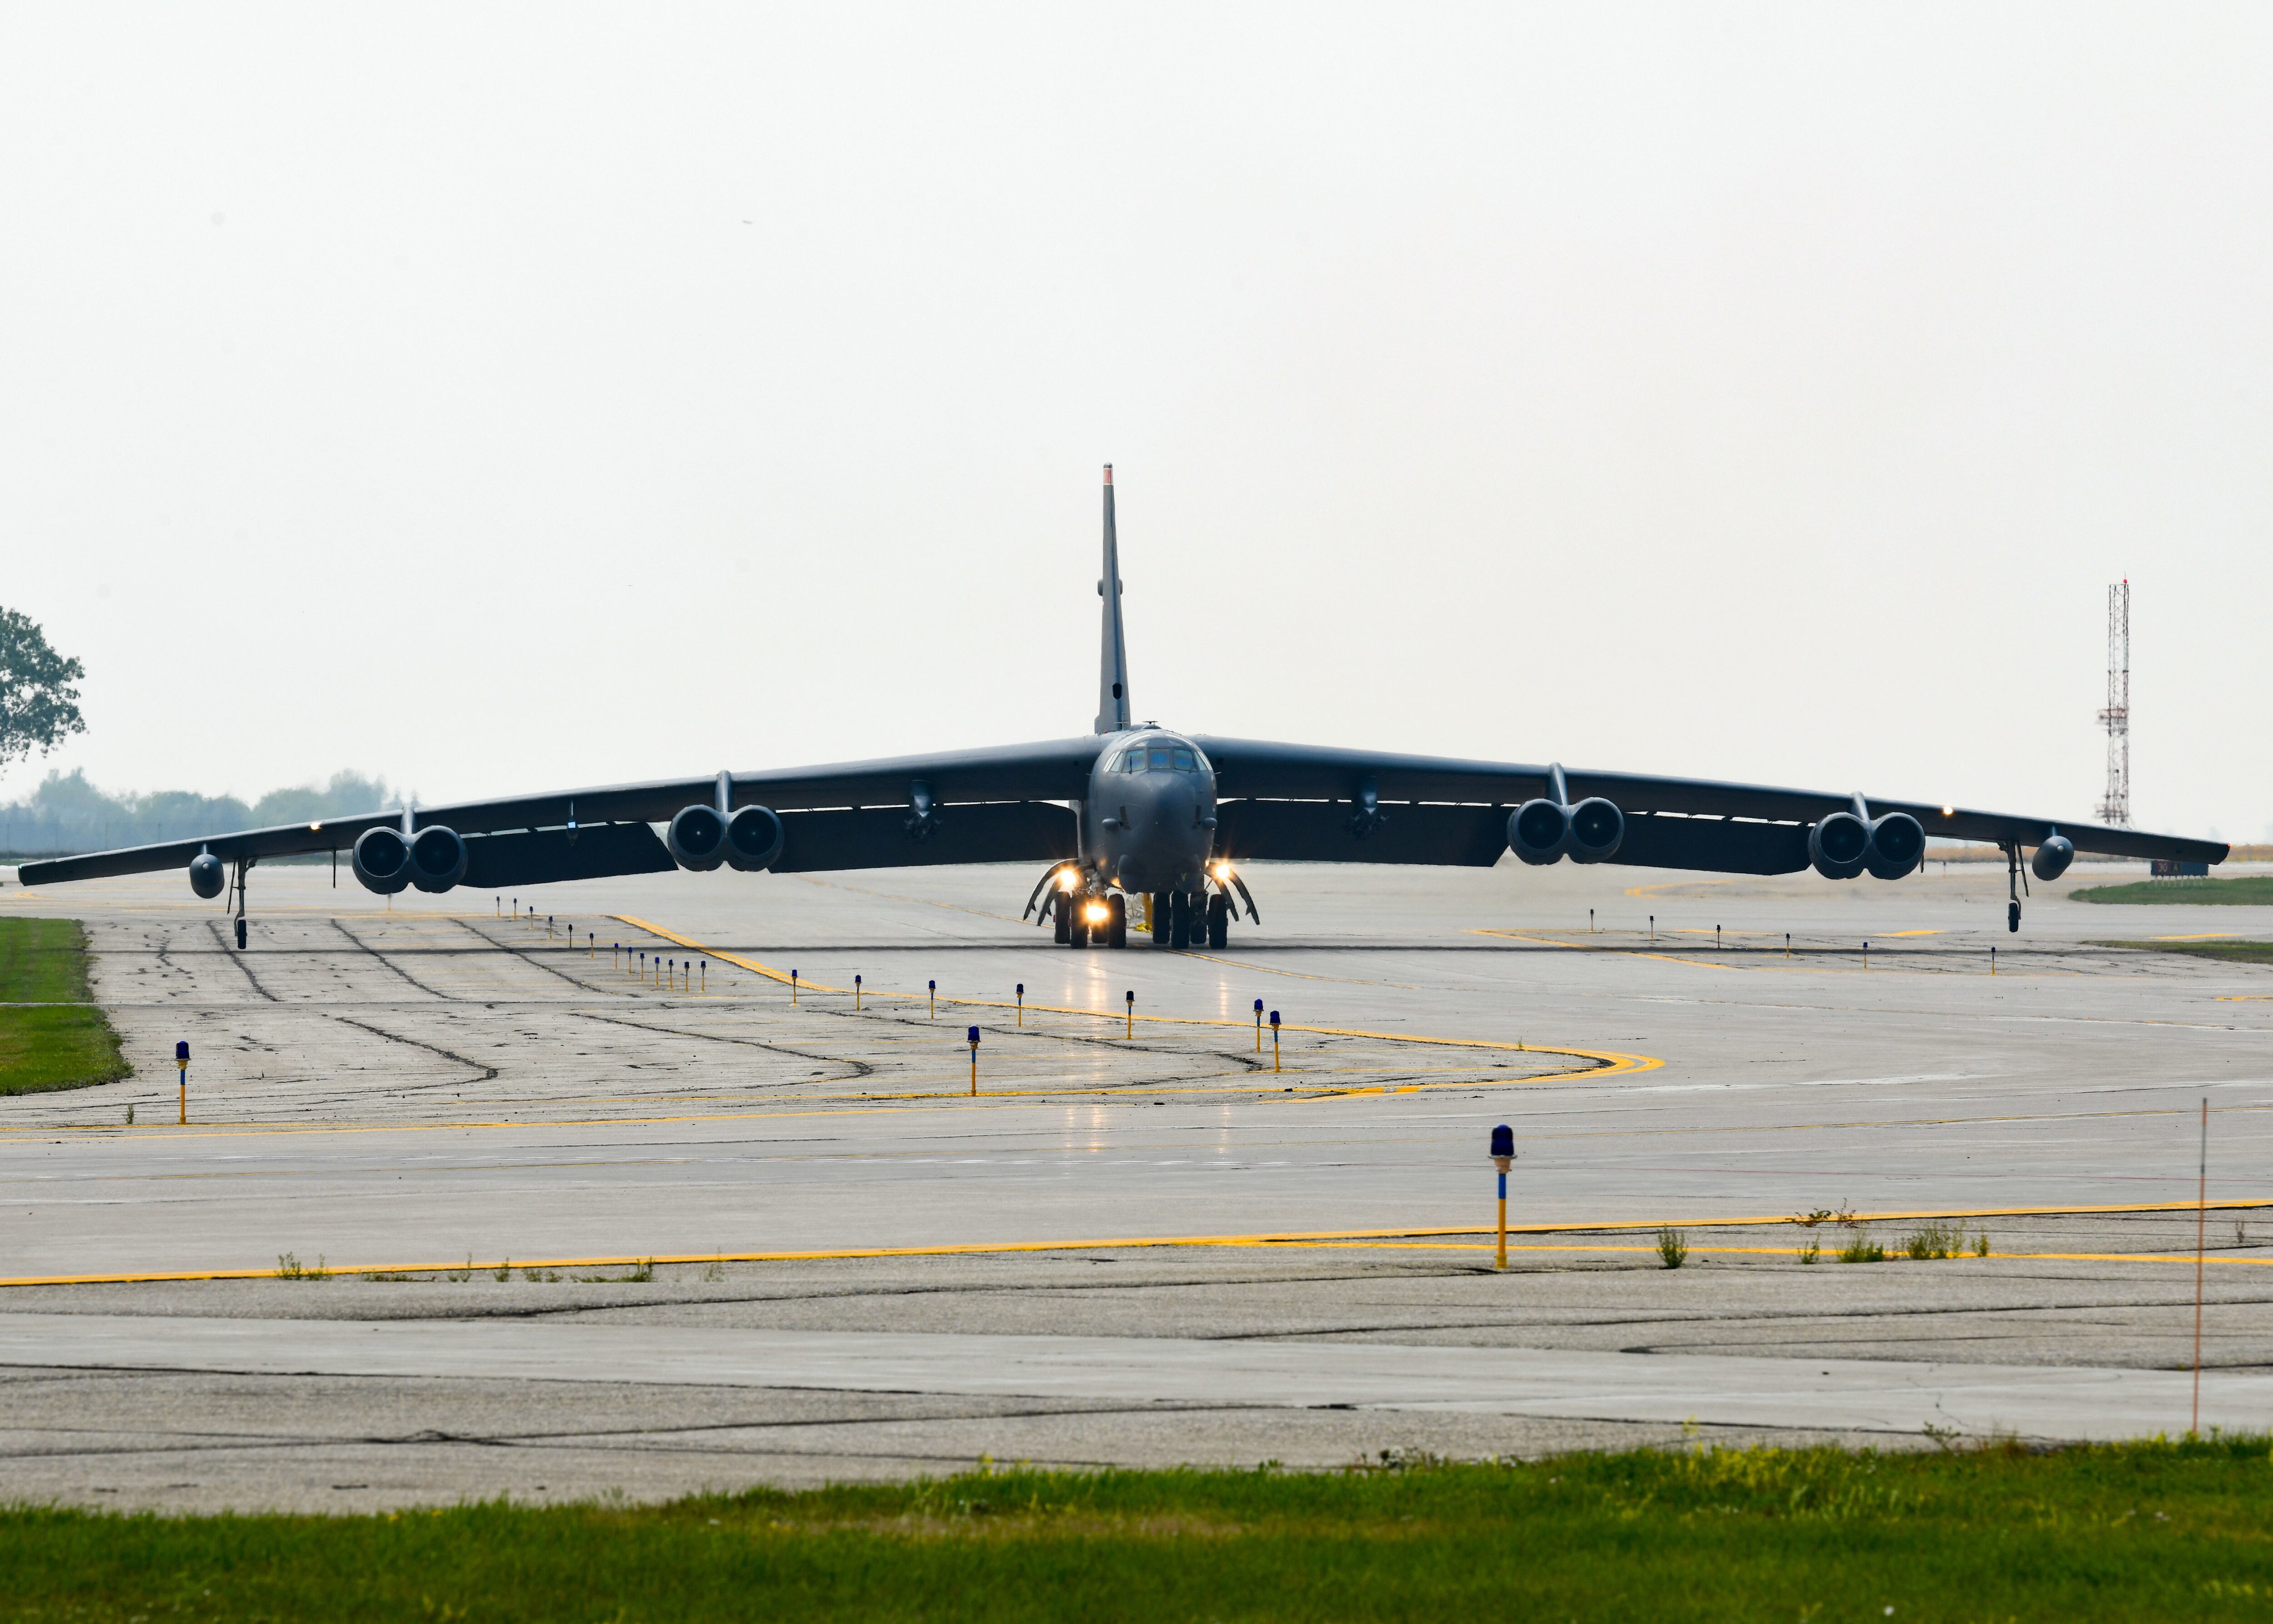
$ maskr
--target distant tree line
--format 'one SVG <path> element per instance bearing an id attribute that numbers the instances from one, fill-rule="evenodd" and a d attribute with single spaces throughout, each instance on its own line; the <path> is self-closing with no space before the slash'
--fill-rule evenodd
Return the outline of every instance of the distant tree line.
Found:
<path id="1" fill-rule="evenodd" d="M 369 812 L 387 807 L 394 794 L 383 780 L 347 770 L 334 774 L 328 783 L 273 790 L 251 804 L 234 796 L 208 797 L 178 790 L 110 795 L 89 783 L 81 770 L 65 776 L 51 771 L 32 795 L 0 808 L 0 852 L 11 857 L 71 853 L 147 844 Z"/>

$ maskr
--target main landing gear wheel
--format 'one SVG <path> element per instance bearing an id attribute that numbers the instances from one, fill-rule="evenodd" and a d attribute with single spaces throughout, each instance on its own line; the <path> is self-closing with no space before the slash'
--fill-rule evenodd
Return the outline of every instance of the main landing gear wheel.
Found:
<path id="1" fill-rule="evenodd" d="M 1228 906 L 1227 898 L 1219 892 L 1208 898 L 1206 911 L 1206 944 L 1212 950 L 1222 951 L 1227 944 Z"/>
<path id="2" fill-rule="evenodd" d="M 1127 944 L 1127 898 L 1121 893 L 1108 895 L 1106 904 L 1108 910 L 1108 919 L 1105 927 L 1106 946 L 1113 949 L 1124 949 Z"/>
<path id="3" fill-rule="evenodd" d="M 1153 946 L 1165 951 L 1172 946 L 1173 898 L 1169 893 L 1151 893 L 1148 905 L 1148 917 Z"/>
<path id="4" fill-rule="evenodd" d="M 1174 950 L 1183 951 L 1189 948 L 1192 915 L 1189 893 L 1173 893 L 1171 897 L 1171 916 L 1170 945 Z"/>
<path id="5" fill-rule="evenodd" d="M 1089 946 L 1091 931 L 1086 914 L 1086 899 L 1078 892 L 1061 894 L 1069 918 L 1067 945 L 1075 949 L 1085 949 Z"/>
<path id="6" fill-rule="evenodd" d="M 1054 940 L 1055 944 L 1062 946 L 1069 944 L 1071 905 L 1069 892 L 1060 891 L 1054 895 L 1050 901 L 1054 920 Z"/>

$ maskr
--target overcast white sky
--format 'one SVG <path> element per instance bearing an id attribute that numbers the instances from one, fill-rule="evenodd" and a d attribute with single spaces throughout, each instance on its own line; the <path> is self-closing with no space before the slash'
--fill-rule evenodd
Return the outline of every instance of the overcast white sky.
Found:
<path id="1" fill-rule="evenodd" d="M 2105 586 L 2134 581 L 2136 821 L 2262 838 L 2273 816 L 2264 629 L 2273 575 L 2273 8 L 2238 5 L 1094 8 L 171 4 L 0 10 L 0 594 L 86 663 L 85 738 L 0 778 L 7 799 L 58 764 L 114 788 L 259 792 L 353 765 L 442 799 L 1085 733 L 1095 709 L 1098 465 L 1116 463 L 1136 710 L 1190 730 L 1837 787 L 2083 817 L 2101 793 Z"/>

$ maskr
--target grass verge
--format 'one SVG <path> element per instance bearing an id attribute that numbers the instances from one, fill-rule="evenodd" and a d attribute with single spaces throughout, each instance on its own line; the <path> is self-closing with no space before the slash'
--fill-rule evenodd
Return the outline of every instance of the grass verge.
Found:
<path id="1" fill-rule="evenodd" d="M 1059 1620 L 1581 1617 L 1590 1620 L 2263 1619 L 2273 1601 L 2273 1458 L 2261 1438 L 2025 1451 L 2012 1447 L 1905 1455 L 1761 1449 L 1564 1456 L 1528 1465 L 1403 1465 L 1337 1473 L 986 1471 L 913 1484 L 694 1498 L 654 1507 L 473 1506 L 379 1515 L 168 1517 L 23 1509 L 0 1513 L 0 1619 L 802 1619 Z"/>
<path id="2" fill-rule="evenodd" d="M 2203 905 L 2273 905 L 2273 876 L 2259 875 L 2230 878 L 2178 881 L 2146 881 L 2074 890 L 2069 893 L 2070 899 L 2112 904 Z"/>
<path id="3" fill-rule="evenodd" d="M 2091 945 L 2186 954 L 2220 961 L 2256 964 L 2273 964 L 2273 942 L 2240 940 L 2203 941 L 2105 940 L 2091 942 Z"/>
<path id="4" fill-rule="evenodd" d="M 79 921 L 0 918 L 0 1094 L 73 1087 L 116 1080 L 131 1074 L 116 1034 L 100 1008 L 89 1002 L 85 936 Z"/>

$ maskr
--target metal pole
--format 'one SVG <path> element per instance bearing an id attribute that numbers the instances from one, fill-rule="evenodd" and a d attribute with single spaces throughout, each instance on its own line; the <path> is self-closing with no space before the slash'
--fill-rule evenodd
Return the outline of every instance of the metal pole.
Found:
<path id="1" fill-rule="evenodd" d="M 2199 1436 L 2200 1388 L 2201 1384 L 2204 1258 L 2206 1237 L 2206 1189 L 2207 1139 L 2209 1105 L 2206 1096 L 2202 1102 L 2198 1199 L 2197 1270 L 2194 1345 L 2193 1417 L 2188 1435 Z"/>
<path id="2" fill-rule="evenodd" d="M 1017 1012 L 1017 1026 L 1023 1029 L 1023 1004 L 1024 984 L 1019 982 L 1016 987 Z"/>
<path id="3" fill-rule="evenodd" d="M 1133 989 L 1125 991 L 1125 1039 L 1133 1040 L 1133 1010 L 1134 996 Z"/>

